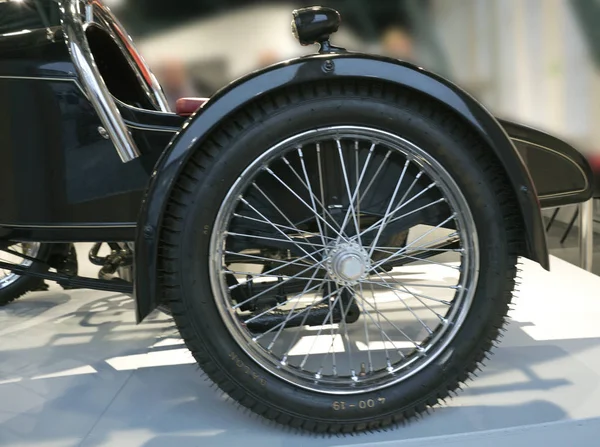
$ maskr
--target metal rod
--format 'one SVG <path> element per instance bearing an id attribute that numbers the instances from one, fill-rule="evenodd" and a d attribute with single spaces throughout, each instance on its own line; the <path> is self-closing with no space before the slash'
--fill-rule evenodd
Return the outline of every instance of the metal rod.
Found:
<path id="1" fill-rule="evenodd" d="M 139 157 L 140 153 L 131 134 L 126 126 L 116 105 L 96 65 L 89 47 L 79 9 L 79 2 L 75 0 L 60 0 L 60 6 L 62 27 L 70 54 L 80 82 L 111 140 L 122 162 L 129 162 Z"/>
<path id="2" fill-rule="evenodd" d="M 593 207 L 594 201 L 591 199 L 579 205 L 579 231 L 580 259 L 580 264 L 582 268 L 588 271 L 592 271 L 593 252 L 593 236 L 594 232 L 593 225 Z"/>

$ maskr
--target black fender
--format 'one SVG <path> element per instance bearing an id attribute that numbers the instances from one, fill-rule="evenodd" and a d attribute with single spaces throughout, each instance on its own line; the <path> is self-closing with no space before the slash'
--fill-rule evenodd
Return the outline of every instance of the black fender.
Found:
<path id="1" fill-rule="evenodd" d="M 549 269 L 549 258 L 540 208 L 533 182 L 518 152 L 501 125 L 478 101 L 450 82 L 411 64 L 383 57 L 351 53 L 317 54 L 287 61 L 252 73 L 230 84 L 211 98 L 202 109 L 190 118 L 170 143 L 158 161 L 145 196 L 139 216 L 135 255 L 135 292 L 139 322 L 160 303 L 157 262 L 160 229 L 164 209 L 174 183 L 192 152 L 213 129 L 234 112 L 262 95 L 290 85 L 329 79 L 361 78 L 393 83 L 431 97 L 452 111 L 470 125 L 497 156 L 500 164 L 504 167 L 516 193 L 516 198 L 522 214 L 527 243 L 522 255 L 540 264 L 544 269 Z"/>

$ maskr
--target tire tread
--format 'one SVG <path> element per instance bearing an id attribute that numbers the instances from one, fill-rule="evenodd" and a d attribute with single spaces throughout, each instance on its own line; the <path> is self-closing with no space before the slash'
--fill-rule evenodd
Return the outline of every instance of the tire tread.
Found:
<path id="1" fill-rule="evenodd" d="M 368 430 L 373 431 L 414 419 L 453 394 L 480 369 L 494 348 L 506 324 L 508 312 L 516 282 L 518 256 L 523 247 L 522 222 L 520 211 L 515 204 L 515 195 L 504 172 L 486 146 L 455 116 L 435 103 L 414 93 L 375 81 L 364 82 L 354 80 L 346 82 L 325 82 L 291 87 L 263 98 L 245 108 L 219 127 L 211 137 L 196 150 L 174 188 L 160 235 L 160 246 L 161 290 L 165 300 L 171 304 L 180 334 L 201 368 L 220 389 L 240 404 L 267 419 L 305 431 L 328 434 L 342 434 Z M 193 185 L 204 175 L 209 165 L 236 135 L 240 131 L 291 104 L 331 95 L 352 95 L 393 102 L 403 107 L 410 107 L 422 118 L 435 122 L 447 134 L 470 150 L 472 155 L 494 187 L 506 224 L 510 268 L 505 272 L 506 288 L 494 318 L 489 324 L 487 331 L 471 354 L 469 362 L 460 370 L 447 371 L 443 383 L 425 395 L 421 400 L 406 408 L 399 409 L 392 414 L 383 414 L 378 420 L 347 423 L 319 422 L 313 419 L 305 419 L 266 405 L 246 392 L 222 369 L 196 336 L 180 300 L 180 288 L 177 281 L 176 266 L 181 220 L 185 213 L 184 203 L 189 202 Z"/>

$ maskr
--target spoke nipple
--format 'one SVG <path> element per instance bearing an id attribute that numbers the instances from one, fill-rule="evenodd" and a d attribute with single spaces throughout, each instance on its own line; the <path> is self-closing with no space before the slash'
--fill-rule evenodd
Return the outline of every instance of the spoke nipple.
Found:
<path id="1" fill-rule="evenodd" d="M 288 165 L 290 165 L 289 161 L 285 158 L 287 157 L 282 157 L 283 161 Z"/>
<path id="2" fill-rule="evenodd" d="M 357 378 L 355 370 L 352 370 L 351 374 L 352 376 L 352 380 L 355 382 L 359 381 L 358 380 L 358 376 Z"/>
<path id="3" fill-rule="evenodd" d="M 366 376 L 366 368 L 365 363 L 361 363 L 361 369 L 359 375 L 362 377 Z"/>
<path id="4" fill-rule="evenodd" d="M 319 372 L 315 374 L 315 378 L 316 380 L 320 380 L 322 377 L 322 376 Z"/>

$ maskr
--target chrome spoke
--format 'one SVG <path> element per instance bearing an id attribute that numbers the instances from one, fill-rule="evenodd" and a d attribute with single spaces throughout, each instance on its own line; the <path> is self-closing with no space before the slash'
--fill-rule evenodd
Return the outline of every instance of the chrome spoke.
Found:
<path id="1" fill-rule="evenodd" d="M 411 295 L 425 307 L 430 311 L 436 315 L 443 324 L 447 324 L 447 320 L 441 315 L 432 309 L 428 304 L 421 300 L 419 295 L 409 290 L 405 285 L 397 281 L 387 272 L 383 270 L 381 271 L 388 276 L 393 280 L 393 284 L 397 284 L 399 286 L 407 293 Z M 396 294 L 397 289 L 393 291 Z M 400 298 L 403 303 L 405 301 Z M 457 289 L 455 286 L 455 290 Z"/>
<path id="2" fill-rule="evenodd" d="M 312 303 L 306 308 L 298 312 L 298 314 L 305 311 L 300 327 L 304 326 L 312 310 L 317 303 L 321 303 L 327 300 L 330 308 L 330 300 L 329 298 L 336 293 L 331 291 L 330 283 L 327 284 L 328 295 L 322 295 L 322 298 L 318 299 L 315 297 Z M 300 337 L 300 331 L 296 331 L 295 335 L 290 342 L 282 357 L 282 362 L 286 362 L 290 351 L 295 345 Z"/>
<path id="3" fill-rule="evenodd" d="M 458 253 L 464 250 L 462 249 L 443 249 L 429 248 L 425 248 L 422 250 L 417 249 L 413 248 L 414 249 L 408 252 L 411 253 L 415 251 L 423 251 L 434 252 L 445 253 L 454 252 Z M 376 246 L 377 251 L 379 251 L 386 252 L 390 254 L 394 252 L 389 250 L 396 250 L 398 249 L 397 245 L 396 247 Z M 458 239 L 454 240 L 456 241 L 452 241 L 448 242 L 448 244 L 456 242 L 458 242 Z"/>
<path id="4" fill-rule="evenodd" d="M 429 230 L 427 232 L 420 236 L 412 242 L 396 252 L 391 255 L 387 258 L 379 261 L 370 268 L 373 270 L 379 266 L 388 262 L 393 258 L 397 257 L 401 255 L 412 245 L 433 232 L 434 230 L 438 229 L 444 225 L 451 220 L 455 218 L 454 214 L 448 218 L 441 223 Z"/>
<path id="5" fill-rule="evenodd" d="M 278 227 L 279 228 L 285 230 L 289 230 L 297 232 L 303 236 L 301 237 L 321 237 L 322 240 L 322 234 L 313 233 L 300 230 L 294 227 L 290 227 L 285 225 L 279 224 L 272 222 L 259 219 L 248 216 L 237 214 L 239 213 L 234 213 L 233 216 L 239 218 L 256 222 Z M 324 246 L 326 242 L 323 242 L 323 245 L 318 246 Z M 316 245 L 309 242 L 312 246 Z"/>
<path id="6" fill-rule="evenodd" d="M 384 157 L 378 168 L 365 189 L 363 192 L 363 199 L 366 197 L 371 187 L 374 183 L 385 163 L 388 159 L 392 152 L 393 151 L 389 150 Z M 360 199 L 358 206 L 362 203 L 362 199 Z"/>
<path id="7" fill-rule="evenodd" d="M 460 267 L 447 264 L 448 263 L 442 263 L 430 260 L 430 259 L 421 258 L 408 255 L 407 255 L 403 253 L 399 255 L 396 255 L 402 259 L 411 259 L 415 262 L 421 262 L 429 264 L 441 266 L 456 270 L 460 270 Z M 389 253 L 391 252 L 383 251 L 382 252 Z M 395 253 L 390 253 L 393 254 Z"/>
<path id="8" fill-rule="evenodd" d="M 295 309 L 301 300 L 297 299 L 292 308 L 288 313 L 282 325 L 270 343 L 267 348 L 270 351 L 273 347 L 284 328 L 286 323 L 293 317 Z M 316 271 L 310 281 L 308 281 L 303 290 L 300 294 L 291 299 L 298 298 L 304 295 L 314 288 L 308 289 L 308 288 L 315 276 Z M 321 288 L 323 284 L 318 284 L 317 288 Z M 313 304 L 316 298 L 317 297 L 313 298 Z M 282 304 L 288 304 L 287 303 Z"/>
<path id="9" fill-rule="evenodd" d="M 309 350 L 306 354 L 300 363 L 298 368 L 303 369 L 309 356 L 313 349 L 318 339 L 322 332 L 323 327 L 332 314 L 333 310 L 339 301 L 343 290 L 343 288 L 341 288 L 336 291 L 337 295 L 333 303 L 330 307 L 330 309 L 328 313 L 320 325 L 321 326 Z"/>
<path id="10" fill-rule="evenodd" d="M 314 213 L 313 209 L 305 200 L 301 198 L 299 194 L 295 191 L 269 168 L 264 169 L 279 182 L 283 186 L 291 193 L 306 207 Z M 315 213 L 315 217 L 323 223 L 334 232 L 334 233 L 343 238 L 337 230 L 327 221 L 327 219 Z M 310 189 L 308 187 L 296 171 L 284 157 L 284 159 L 286 164 L 298 179 L 303 186 L 308 190 Z M 327 210 L 325 206 L 316 199 L 314 200 L 321 205 L 324 212 L 334 224 L 336 222 L 335 220 Z"/>
<path id="11" fill-rule="evenodd" d="M 316 299 L 308 306 L 298 311 L 294 316 L 296 317 L 300 315 L 305 315 L 304 322 L 305 322 L 309 312 L 312 310 L 317 303 L 322 302 L 326 299 L 335 294 L 336 292 L 331 293 L 331 294 L 324 297 L 320 299 Z M 284 325 L 285 322 L 282 322 L 257 336 L 255 336 L 251 341 L 255 341 L 259 340 L 273 331 Z M 284 356 L 284 360 L 287 360 L 287 352 Z M 288 351 L 289 353 L 289 348 Z"/>
<path id="12" fill-rule="evenodd" d="M 357 174 L 356 187 L 352 195 L 350 191 L 350 186 L 346 169 L 340 141 L 336 140 L 339 155 L 344 177 L 345 184 L 349 201 L 349 205 L 341 226 L 341 232 L 343 233 L 348 221 L 349 216 L 351 213 L 354 222 L 355 228 L 359 243 L 362 245 L 360 241 L 360 227 L 357 219 L 359 215 L 358 208 L 358 202 L 357 205 L 357 210 L 354 209 L 354 203 L 359 193 L 361 184 L 368 167 L 371 157 L 376 145 L 374 142 L 370 149 L 361 173 L 359 178 Z M 356 164 L 357 172 L 358 174 L 358 151 L 356 147 Z"/>
<path id="13" fill-rule="evenodd" d="M 314 196 L 306 168 L 303 155 L 301 147 L 297 149 L 299 158 L 301 162 L 302 168 L 306 182 L 306 186 L 309 192 L 309 194 L 318 229 L 321 236 L 322 242 L 324 246 L 326 243 L 324 237 L 323 229 L 321 225 L 320 218 L 315 202 L 315 196 Z M 324 204 L 323 202 L 321 205 L 323 211 L 325 211 Z M 290 168 L 294 171 L 290 164 L 287 163 Z M 284 156 L 284 161 L 288 162 L 287 161 Z"/>
<path id="14" fill-rule="evenodd" d="M 320 144 L 316 143 L 316 148 L 318 164 L 319 182 L 320 188 L 321 201 L 323 213 L 323 219 L 326 219 L 326 213 L 325 215 L 326 210 L 325 205 L 325 193 L 323 181 L 323 173 L 321 157 L 321 153 Z"/>
<path id="15" fill-rule="evenodd" d="M 256 315 L 255 315 L 248 319 L 243 321 L 247 324 L 253 321 L 288 304 L 287 302 L 282 302 Z M 313 282 L 309 279 L 307 285 L 303 291 L 299 294 L 295 295 L 290 301 L 300 297 L 307 293 L 320 287 L 321 287 L 321 284 L 318 284 L 308 289 L 306 287 Z M 283 323 L 283 327 L 291 318 L 289 314 L 287 319 Z M 295 308 L 299 300 L 296 300 L 294 307 Z"/>
<path id="16" fill-rule="evenodd" d="M 396 196 L 404 178 L 406 172 L 410 163 L 408 159 L 405 163 L 399 179 L 396 184 L 396 186 L 389 201 L 387 208 L 382 219 L 376 235 L 372 243 L 372 245 L 369 251 L 369 256 L 372 256 L 373 252 L 373 248 L 377 243 L 382 232 L 384 227 L 386 226 L 387 221 L 391 215 L 390 211 L 394 203 Z"/>
<path id="17" fill-rule="evenodd" d="M 361 296 L 362 300 L 358 300 L 359 307 L 360 305 L 362 311 L 369 317 L 375 326 L 379 328 L 381 333 L 384 340 L 384 346 L 386 346 L 385 340 L 391 343 L 394 348 L 401 357 L 404 358 L 407 356 L 395 345 L 397 344 L 387 335 L 380 322 L 379 316 L 382 314 L 378 313 L 379 322 L 375 321 L 371 314 L 364 305 L 364 303 L 368 303 L 373 309 L 373 306 L 365 299 Z M 415 342 L 410 339 L 404 332 L 399 329 L 394 325 L 391 325 L 396 329 L 408 340 L 417 346 L 418 346 Z M 391 364 L 387 348 L 386 349 L 386 355 L 387 359 L 388 367 L 391 368 Z"/>
<path id="18" fill-rule="evenodd" d="M 302 257 L 283 265 L 274 268 L 266 272 L 262 272 L 263 275 L 269 274 L 273 272 L 281 269 L 289 265 L 294 265 L 301 264 L 302 266 L 306 266 L 307 264 L 298 262 L 308 257 L 307 255 L 306 255 Z M 230 291 L 241 285 L 242 284 L 239 284 L 228 287 L 229 291 Z M 312 253 L 313 255 L 318 253 L 324 251 L 324 249 L 322 249 Z M 312 267 L 312 263 L 310 266 Z M 229 267 L 224 267 L 227 268 Z"/>
<path id="19" fill-rule="evenodd" d="M 318 263 L 303 270 L 297 274 L 289 277 L 280 282 L 278 282 L 274 285 L 257 294 L 252 297 L 247 299 L 242 302 L 231 307 L 234 309 L 236 309 L 254 300 L 258 297 L 263 295 L 268 292 L 274 290 L 283 284 L 289 281 L 298 277 L 302 274 L 314 268 L 317 268 L 325 262 L 325 260 L 323 260 Z"/>
<path id="20" fill-rule="evenodd" d="M 418 373 L 446 351 L 447 344 L 458 332 L 472 303 L 479 265 L 477 231 L 467 201 L 451 176 L 429 153 L 398 136 L 374 129 L 354 126 L 334 126 L 296 134 L 260 154 L 232 183 L 211 229 L 211 285 L 219 312 L 233 339 L 258 366 L 279 379 L 315 392 L 344 395 L 376 392 Z M 438 266 L 452 267 L 444 279 L 438 276 L 447 272 Z M 403 269 L 404 263 L 418 266 Z"/>
<path id="21" fill-rule="evenodd" d="M 313 264 L 300 263 L 288 260 L 281 260 L 262 256 L 254 255 L 246 253 L 242 253 L 229 251 L 225 251 L 222 253 L 237 256 L 244 257 L 246 258 L 260 260 L 264 261 L 284 264 L 284 266 L 295 265 L 301 264 L 305 266 L 307 265 L 311 265 Z M 325 250 L 325 248 L 316 251 L 310 254 L 311 255 L 316 254 Z M 304 256 L 308 258 L 308 255 Z"/>
<path id="22" fill-rule="evenodd" d="M 278 207 L 256 183 L 251 184 L 269 203 L 284 219 L 290 226 L 286 228 L 288 228 L 298 232 L 298 233 L 309 234 L 313 235 L 313 233 L 309 233 L 298 229 L 282 210 Z M 314 236 L 323 236 L 321 232 L 321 234 L 314 234 Z"/>
<path id="23" fill-rule="evenodd" d="M 308 252 L 298 244 L 284 232 L 282 230 L 272 223 L 270 223 L 272 224 L 274 229 L 278 231 L 278 232 L 292 243 L 296 245 L 298 249 L 302 251 L 306 254 L 308 254 Z M 265 220 L 270 222 L 269 220 L 246 200 L 242 197 L 240 199 L 245 205 L 249 207 L 256 213 Z M 316 259 L 312 258 L 312 259 L 316 261 Z M 308 243 L 310 244 L 308 245 L 314 245 L 312 244 Z"/>
<path id="24" fill-rule="evenodd" d="M 381 341 L 384 348 L 386 358 L 386 362 L 387 368 L 391 368 L 390 359 L 383 330 L 382 331 L 380 313 L 378 309 L 377 301 L 374 290 L 373 284 L 370 284 L 371 294 L 374 303 L 375 311 L 377 315 L 377 323 L 376 325 L 380 330 Z M 364 296 L 361 292 L 361 299 L 364 300 Z M 367 283 L 367 280 L 362 282 Z"/>
<path id="25" fill-rule="evenodd" d="M 418 294 L 414 294 L 425 299 L 427 299 L 448 306 L 452 305 L 452 302 L 445 300 L 440 299 L 427 296 L 428 295 Z M 375 286 L 375 285 L 383 287 L 392 290 L 394 290 L 401 291 L 385 283 L 377 282 L 366 280 L 362 282 L 365 283 L 372 285 L 370 286 Z"/>
<path id="26" fill-rule="evenodd" d="M 278 275 L 258 273 L 244 271 L 240 271 L 228 269 L 227 268 L 226 272 L 235 275 L 241 275 L 257 277 L 262 278 L 280 278 L 287 275 Z M 313 279 L 308 277 L 297 276 L 292 279 L 299 280 L 308 280 Z M 330 280 L 321 278 L 316 278 L 313 280 L 324 282 Z M 270 282 L 264 282 L 262 284 L 267 284 Z M 316 272 L 320 271 L 317 268 L 315 271 Z M 245 283 L 240 283 L 243 284 Z"/>
<path id="27" fill-rule="evenodd" d="M 318 247 L 322 247 L 323 251 L 326 248 L 317 244 L 316 244 L 288 239 L 288 240 L 269 237 L 264 236 L 252 235 L 242 233 L 232 232 L 225 232 L 224 235 L 227 236 L 243 237 L 245 238 L 266 240 L 274 242 L 289 243 L 296 245 L 307 245 L 314 249 L 315 244 Z M 303 250 L 307 255 L 309 254 Z"/>
<path id="28" fill-rule="evenodd" d="M 448 289 L 457 290 L 459 286 L 440 285 L 430 284 L 412 283 L 408 283 L 402 282 L 402 285 L 408 287 L 424 287 L 435 288 Z M 396 280 L 390 273 L 380 268 L 381 272 L 384 272 L 393 279 Z M 378 282 L 374 282 L 375 285 Z"/>
<path id="29" fill-rule="evenodd" d="M 434 333 L 433 332 L 426 323 L 425 324 L 422 320 L 406 302 L 397 294 L 397 290 L 395 289 L 391 289 L 394 294 L 399 300 L 413 316 L 414 316 L 430 335 Z M 379 273 L 375 272 L 375 273 L 379 278 L 383 280 L 383 278 Z"/>
<path id="30" fill-rule="evenodd" d="M 389 224 L 406 217 L 410 215 L 437 204 L 446 200 L 442 198 L 414 210 L 406 213 L 400 216 L 398 216 L 390 220 L 387 224 Z M 402 205 L 396 208 L 391 214 L 393 215 L 402 208 L 407 205 L 434 186 L 436 184 L 431 184 L 426 188 L 409 200 Z M 375 229 L 380 227 L 381 221 L 381 220 L 373 224 L 369 227 L 360 233 L 361 236 Z M 356 238 L 351 238 L 352 241 Z"/>
<path id="31" fill-rule="evenodd" d="M 368 328 L 367 323 L 367 318 L 362 318 L 363 322 L 363 326 L 365 337 L 365 344 L 367 348 L 368 362 L 368 372 L 373 374 L 373 361 L 371 353 L 370 340 Z M 358 285 L 360 292 L 359 294 L 362 298 L 363 294 L 363 284 L 359 283 Z M 356 292 L 354 289 L 353 291 L 355 294 Z"/>
<path id="32" fill-rule="evenodd" d="M 7 248 L 15 252 L 16 254 L 0 251 L 0 260 L 22 267 L 28 267 L 34 263 L 30 260 L 22 258 L 19 254 L 35 257 L 37 256 L 41 247 L 41 243 L 16 243 L 8 246 Z M 9 269 L 0 269 L 0 290 L 13 284 L 22 277 L 14 271 Z"/>
<path id="33" fill-rule="evenodd" d="M 344 308 L 343 300 L 340 300 L 340 307 L 342 316 L 342 320 L 339 327 L 343 327 L 344 333 L 344 340 L 347 347 L 348 357 L 350 372 L 352 380 L 357 380 L 355 368 L 353 368 L 354 362 L 353 364 L 352 348 L 348 332 L 347 324 L 346 320 L 348 312 L 355 300 L 355 295 L 353 292 L 352 295 L 346 308 Z M 348 293 L 350 293 L 350 289 L 348 288 L 343 289 Z M 331 348 L 333 348 L 333 338 L 332 340 Z M 339 334 L 339 328 L 338 331 Z"/>

